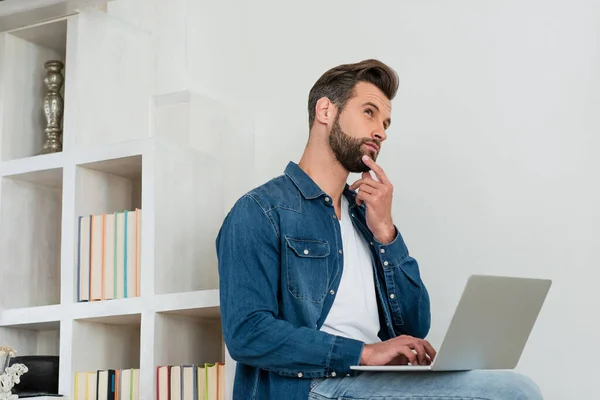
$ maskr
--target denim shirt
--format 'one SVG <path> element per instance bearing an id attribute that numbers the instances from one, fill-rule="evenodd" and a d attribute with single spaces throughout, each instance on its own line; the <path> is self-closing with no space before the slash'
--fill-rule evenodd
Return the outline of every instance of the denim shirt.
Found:
<path id="1" fill-rule="evenodd" d="M 297 164 L 290 162 L 282 175 L 251 190 L 236 202 L 225 218 L 216 240 L 220 286 L 220 306 L 224 339 L 231 357 L 237 361 L 233 399 L 307 399 L 312 379 L 337 377 L 355 374 L 349 367 L 359 363 L 364 343 L 358 340 L 333 335 L 320 331 L 335 298 L 343 271 L 343 252 L 340 226 L 331 199 Z M 357 206 L 354 193 L 346 184 L 343 195 L 348 199 L 351 218 L 355 227 L 370 245 L 380 319 L 379 338 L 384 340 L 403 334 L 424 338 L 430 329 L 430 304 L 428 292 L 421 279 L 418 264 L 410 255 L 398 228 L 392 242 L 384 244 L 378 242 L 368 228 L 365 219 L 366 205 Z"/>

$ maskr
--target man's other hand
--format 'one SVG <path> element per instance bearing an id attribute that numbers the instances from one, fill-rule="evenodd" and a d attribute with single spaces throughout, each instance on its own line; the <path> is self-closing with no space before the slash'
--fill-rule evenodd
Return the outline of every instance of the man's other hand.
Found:
<path id="1" fill-rule="evenodd" d="M 372 344 L 368 344 L 364 346 L 360 361 L 360 365 L 406 365 L 409 363 L 412 365 L 430 365 L 435 358 L 436 352 L 427 340 L 417 338 L 406 335 L 402 335 L 383 342 Z"/>

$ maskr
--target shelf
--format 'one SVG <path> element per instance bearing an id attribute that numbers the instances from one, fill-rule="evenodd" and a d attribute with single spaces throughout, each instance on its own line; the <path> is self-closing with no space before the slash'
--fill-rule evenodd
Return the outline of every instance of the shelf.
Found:
<path id="1" fill-rule="evenodd" d="M 0 178 L 0 277 L 0 303 L 4 309 L 32 307 L 56 304 L 60 303 L 60 267 L 61 249 L 62 189 L 61 168 L 40 173 L 31 172 L 18 176 Z M 49 181 L 42 181 L 45 176 Z"/>
<path id="2" fill-rule="evenodd" d="M 139 371 L 135 374 L 139 378 L 140 359 L 141 314 L 136 316 L 131 315 L 123 316 L 114 316 L 102 320 L 98 319 L 77 319 L 73 321 L 72 352 L 75 356 L 72 361 L 69 379 L 70 385 L 68 390 L 63 383 L 61 393 L 76 399 L 78 389 L 82 389 L 81 383 L 87 377 L 94 385 L 98 370 L 128 370 L 135 369 Z M 139 390 L 140 385 L 136 378 L 135 384 Z"/>
<path id="3" fill-rule="evenodd" d="M 88 6 L 105 3 L 108 0 L 3 0 L 0 4 L 0 31 L 12 30 L 27 26 L 34 25 L 41 22 L 58 18 L 74 13 L 78 8 Z"/>
<path id="4" fill-rule="evenodd" d="M 0 327 L 0 344 L 14 348 L 17 352 L 16 356 L 43 355 L 51 355 L 55 356 L 59 355 L 60 339 L 60 332 L 59 321 L 54 322 L 31 324 L 17 325 L 10 327 Z"/>
<path id="5" fill-rule="evenodd" d="M 13 30 L 9 33 L 19 38 L 41 47 L 52 49 L 58 53 L 64 59 L 66 52 L 66 46 L 67 24 L 66 19 L 59 19 L 55 22 L 47 23 L 32 26 L 25 28 Z"/>
<path id="6" fill-rule="evenodd" d="M 44 131 L 47 125 L 43 103 L 48 90 L 44 82 L 47 72 L 43 64 L 50 60 L 57 60 L 65 64 L 67 33 L 67 19 L 59 20 L 29 27 L 3 34 L 4 52 L 2 75 L 3 86 L 2 91 L 2 134 L 0 160 L 6 161 L 39 155 L 42 150 L 46 135 Z M 64 82 L 59 90 L 64 101 Z M 68 65 L 60 71 L 64 79 Z"/>
<path id="7" fill-rule="evenodd" d="M 104 300 L 134 297 L 141 295 L 141 226 L 142 214 L 141 209 L 142 155 L 131 156 L 79 164 L 76 168 L 75 199 L 76 234 L 73 239 L 76 275 L 75 284 L 78 288 L 75 301 Z"/>
<path id="8" fill-rule="evenodd" d="M 197 373 L 194 367 L 224 362 L 225 358 L 225 348 L 222 336 L 220 319 L 211 320 L 175 313 L 157 313 L 155 320 L 154 349 L 153 388 L 161 386 L 156 376 L 159 368 L 168 366 L 177 367 L 192 367 L 192 373 Z M 155 389 L 152 398 L 157 398 L 157 394 Z M 167 374 L 167 379 L 171 378 Z"/>
<path id="9" fill-rule="evenodd" d="M 72 353 L 79 356 L 73 358 L 73 373 L 80 372 L 94 372 L 100 369 L 124 369 L 140 367 L 140 329 L 141 315 L 134 315 L 114 316 L 103 320 L 93 319 L 76 319 L 73 323 Z"/>
<path id="10" fill-rule="evenodd" d="M 0 311 L 0 327 L 19 327 L 25 329 L 31 329 L 50 328 L 48 329 L 58 328 L 60 311 L 61 305 L 50 305 L 48 306 L 44 306 L 12 309 Z"/>
<path id="11" fill-rule="evenodd" d="M 181 293 L 157 295 L 154 299 L 155 306 L 155 310 L 166 315 L 178 315 L 189 316 L 201 319 L 216 320 L 220 319 L 219 294 L 219 290 L 207 290 L 205 291 L 200 291 Z"/>
<path id="12" fill-rule="evenodd" d="M 48 186 L 58 188 L 62 185 L 63 177 L 62 169 L 64 165 L 64 154 L 61 152 L 49 154 L 29 157 L 4 162 L 0 163 L 0 175 L 44 186 Z"/>
<path id="13" fill-rule="evenodd" d="M 224 191 L 231 195 L 243 180 L 236 167 L 226 160 L 238 159 L 230 147 L 239 135 L 230 136 L 230 132 L 251 132 L 254 121 L 243 122 L 234 109 L 203 94 L 185 90 L 164 95 L 156 92 L 153 27 L 136 23 L 135 9 L 120 1 L 102 6 L 105 0 L 0 0 L 0 345 L 12 345 L 19 355 L 59 355 L 59 394 L 72 398 L 83 373 L 109 369 L 124 371 L 134 369 L 141 399 L 156 398 L 156 375 L 158 366 L 229 362 L 222 335 L 217 262 L 214 241 L 225 214 Z M 54 59 L 64 63 L 62 94 L 64 101 L 62 151 L 41 155 L 47 124 L 43 110 L 46 89 L 44 62 Z M 79 297 L 86 288 L 95 290 L 93 296 Z M 136 218 L 119 225 L 119 215 Z M 253 143 L 245 140 L 240 152 Z M 232 372 L 236 365 L 231 362 L 227 366 Z"/>
<path id="14" fill-rule="evenodd" d="M 133 169 L 138 175 L 141 171 L 141 156 L 152 151 L 154 147 L 154 141 L 151 139 L 136 139 L 121 142 L 117 144 L 110 144 L 95 146 L 87 148 L 78 148 L 74 155 L 76 164 L 108 173 L 112 173 L 116 171 L 118 176 L 119 169 L 115 167 L 121 163 L 127 163 L 127 160 L 131 160 Z"/>
<path id="15" fill-rule="evenodd" d="M 142 155 L 135 155 L 126 157 L 107 159 L 105 160 L 78 164 L 76 172 L 76 216 L 110 213 L 138 208 L 142 206 L 141 201 Z"/>
<path id="16" fill-rule="evenodd" d="M 75 319 L 79 319 L 96 322 L 117 323 L 132 322 L 139 321 L 139 317 L 142 311 L 143 305 L 140 297 L 135 298 L 119 299 L 101 301 L 85 302 L 73 304 L 69 315 Z"/>
<path id="17" fill-rule="evenodd" d="M 173 365 L 198 364 L 224 362 L 224 348 L 220 323 L 220 319 L 212 320 L 174 313 L 157 313 L 155 320 L 155 334 L 154 338 L 155 344 L 154 348 L 155 354 L 155 370 L 157 366 Z"/>

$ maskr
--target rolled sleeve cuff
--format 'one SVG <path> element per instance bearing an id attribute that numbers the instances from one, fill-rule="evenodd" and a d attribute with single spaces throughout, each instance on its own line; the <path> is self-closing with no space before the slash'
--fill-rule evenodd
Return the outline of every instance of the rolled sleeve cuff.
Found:
<path id="1" fill-rule="evenodd" d="M 393 240 L 389 244 L 384 244 L 378 241 L 374 237 L 372 242 L 381 263 L 384 269 L 396 266 L 401 265 L 408 256 L 409 255 L 407 247 L 397 227 L 395 227 L 396 234 Z"/>
<path id="2" fill-rule="evenodd" d="M 335 377 L 336 375 L 345 374 L 352 374 L 354 371 L 350 369 L 350 366 L 359 365 L 363 348 L 365 344 L 364 342 L 339 336 L 335 336 L 332 345 L 328 362 L 328 367 L 326 371 L 326 375 Z"/>

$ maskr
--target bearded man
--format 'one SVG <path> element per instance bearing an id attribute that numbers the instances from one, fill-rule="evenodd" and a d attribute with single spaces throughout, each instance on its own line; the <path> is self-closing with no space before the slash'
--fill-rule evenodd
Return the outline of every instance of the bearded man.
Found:
<path id="1" fill-rule="evenodd" d="M 376 162 L 391 122 L 391 102 L 398 90 L 398 76 L 390 67 L 377 60 L 365 60 L 357 63 L 337 66 L 324 73 L 310 90 L 308 101 L 309 139 L 299 163 L 289 162 L 283 174 L 251 190 L 237 201 L 225 218 L 216 240 L 219 272 L 222 325 L 225 341 L 232 358 L 237 361 L 233 399 L 405 399 L 411 398 L 444 399 L 542 399 L 537 386 L 527 378 L 513 372 L 478 371 L 445 373 L 355 372 L 352 365 L 430 364 L 437 353 L 425 338 L 430 328 L 430 299 L 417 262 L 410 254 L 398 228 L 392 220 L 392 200 L 394 189 L 390 179 Z M 346 182 L 350 173 L 363 173 L 351 186 Z"/>

